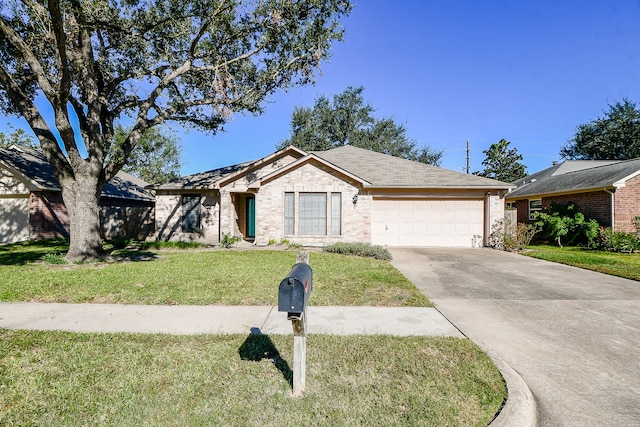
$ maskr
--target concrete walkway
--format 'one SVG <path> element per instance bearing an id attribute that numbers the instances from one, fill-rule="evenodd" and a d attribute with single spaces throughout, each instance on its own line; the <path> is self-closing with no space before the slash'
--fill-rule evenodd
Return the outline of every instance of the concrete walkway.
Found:
<path id="1" fill-rule="evenodd" d="M 265 306 L 168 306 L 101 304 L 16 303 L 0 303 L 0 328 L 43 330 L 61 330 L 77 332 L 125 332 L 182 334 L 247 334 L 256 328 L 266 334 L 292 334 L 291 321 L 287 320 L 287 313 L 277 311 L 277 307 Z M 393 307 L 320 307 L 310 306 L 308 310 L 308 332 L 312 334 L 361 335 L 384 334 L 402 336 L 443 336 L 464 337 L 461 333 L 434 308 L 414 307 L 397 308 Z"/>
<path id="2" fill-rule="evenodd" d="M 536 397 L 538 426 L 640 426 L 640 283 L 633 281 L 490 249 L 416 249 L 398 248 L 392 250 L 394 266 L 431 298 L 437 308 L 467 336 L 480 346 L 498 363 L 504 362 L 520 375 Z M 514 397 L 510 389 L 509 402 Z"/>

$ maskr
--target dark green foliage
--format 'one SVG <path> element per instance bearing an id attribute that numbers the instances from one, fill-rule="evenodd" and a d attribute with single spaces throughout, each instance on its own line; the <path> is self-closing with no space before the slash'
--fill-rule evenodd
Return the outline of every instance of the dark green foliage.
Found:
<path id="1" fill-rule="evenodd" d="M 598 249 L 613 252 L 633 253 L 640 250 L 640 237 L 637 233 L 619 232 L 614 232 L 609 228 L 605 229 L 601 229 L 598 238 Z"/>
<path id="2" fill-rule="evenodd" d="M 27 132 L 22 129 L 16 129 L 9 133 L 0 132 L 0 147 L 8 147 L 14 145 L 26 147 L 31 148 L 39 148 L 34 138 L 27 134 Z"/>
<path id="3" fill-rule="evenodd" d="M 605 112 L 605 116 L 584 124 L 579 125 L 574 136 L 561 150 L 560 155 L 566 159 L 607 160 L 611 159 L 622 160 L 640 157 L 640 110 L 636 104 L 625 97 L 623 101 L 609 106 L 609 110 Z"/>
<path id="4" fill-rule="evenodd" d="M 144 134 L 132 152 L 128 161 L 122 170 L 135 176 L 149 183 L 159 183 L 174 180 L 180 177 L 181 159 L 181 142 L 174 133 L 167 132 L 157 128 L 149 128 Z M 112 151 L 117 152 L 131 130 L 117 124 L 115 131 L 115 141 Z"/>
<path id="5" fill-rule="evenodd" d="M 336 243 L 332 245 L 324 247 L 325 252 L 342 254 L 345 255 L 354 255 L 364 257 L 369 257 L 381 260 L 391 260 L 392 256 L 386 248 L 376 245 L 372 245 L 368 243 Z"/>
<path id="6" fill-rule="evenodd" d="M 502 138 L 500 141 L 491 145 L 488 149 L 483 151 L 486 157 L 481 164 L 486 168 L 480 172 L 474 172 L 475 175 L 496 179 L 505 182 L 513 182 L 526 176 L 526 167 L 521 163 L 523 156 L 517 153 L 516 148 L 509 149 L 510 142 Z"/>
<path id="7" fill-rule="evenodd" d="M 594 246 L 598 237 L 599 224 L 594 219 L 586 220 L 583 213 L 579 212 L 573 203 L 564 205 L 553 202 L 551 207 L 535 214 L 536 225 L 542 228 L 543 234 L 551 240 L 555 240 L 559 246 L 563 246 L 563 239 L 565 244 Z"/>
<path id="8" fill-rule="evenodd" d="M 221 246 L 228 249 L 232 247 L 233 245 L 241 240 L 241 238 L 237 236 L 233 236 L 229 234 L 225 234 L 221 240 L 220 243 Z"/>
<path id="9" fill-rule="evenodd" d="M 417 147 L 416 142 L 408 137 L 405 126 L 397 123 L 391 118 L 376 119 L 373 115 L 375 109 L 363 99 L 364 86 L 349 87 L 342 93 L 334 96 L 331 102 L 325 95 L 317 98 L 312 108 L 302 107 L 295 107 L 291 121 L 291 136 L 277 145 L 277 150 L 291 145 L 306 151 L 323 151 L 346 145 L 351 145 L 390 155 L 433 165 L 439 165 L 444 152 L 427 147 Z"/>

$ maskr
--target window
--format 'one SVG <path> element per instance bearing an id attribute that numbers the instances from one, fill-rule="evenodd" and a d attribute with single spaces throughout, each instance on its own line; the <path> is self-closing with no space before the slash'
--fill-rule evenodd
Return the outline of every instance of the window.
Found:
<path id="1" fill-rule="evenodd" d="M 286 192 L 284 202 L 284 235 L 291 235 L 295 234 L 295 193 L 291 192 Z"/>
<path id="2" fill-rule="evenodd" d="M 331 193 L 331 234 L 335 236 L 341 235 L 341 193 Z"/>
<path id="3" fill-rule="evenodd" d="M 185 233 L 196 233 L 200 231 L 200 222 L 201 214 L 200 210 L 201 204 L 201 195 L 182 195 L 182 231 Z"/>
<path id="4" fill-rule="evenodd" d="M 299 193 L 299 234 L 304 235 L 327 235 L 327 193 Z"/>
<path id="5" fill-rule="evenodd" d="M 531 199 L 533 200 L 529 200 L 529 218 L 530 220 L 534 219 L 533 216 L 536 212 L 538 212 L 542 211 L 542 200 L 540 199 Z"/>

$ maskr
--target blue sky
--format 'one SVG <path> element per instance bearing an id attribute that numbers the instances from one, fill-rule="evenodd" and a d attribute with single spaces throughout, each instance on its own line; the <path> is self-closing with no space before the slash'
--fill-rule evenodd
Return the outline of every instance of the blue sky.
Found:
<path id="1" fill-rule="evenodd" d="M 259 158 L 273 152 L 276 144 L 289 136 L 291 114 L 295 106 L 312 106 L 315 98 L 321 95 L 331 97 L 349 86 L 365 86 L 364 98 L 376 108 L 376 117 L 391 117 L 406 126 L 408 135 L 420 145 L 445 150 L 441 167 L 459 171 L 465 167 L 465 141 L 470 143 L 471 171 L 482 170 L 483 150 L 504 137 L 522 154 L 529 173 L 539 171 L 559 159 L 560 148 L 572 137 L 578 125 L 601 117 L 609 105 L 627 98 L 640 103 L 640 0 L 398 0 L 393 2 L 381 0 L 360 0 L 344 23 L 346 30 L 345 41 L 335 45 L 329 63 L 325 63 L 315 85 L 278 93 L 266 107 L 266 113 L 259 117 L 238 115 L 215 136 L 192 131 L 187 132 L 174 125 L 183 143 L 183 175 Z"/>

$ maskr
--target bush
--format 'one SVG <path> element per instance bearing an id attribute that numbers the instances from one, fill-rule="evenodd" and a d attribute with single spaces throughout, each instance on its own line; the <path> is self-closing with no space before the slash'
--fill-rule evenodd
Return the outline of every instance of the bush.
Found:
<path id="1" fill-rule="evenodd" d="M 518 223 L 514 225 L 507 216 L 494 224 L 492 228 L 492 232 L 490 236 L 490 246 L 502 250 L 512 252 L 518 252 L 527 248 L 533 238 L 541 229 L 535 224 L 530 224 Z"/>
<path id="2" fill-rule="evenodd" d="M 225 248 L 231 248 L 233 245 L 241 240 L 241 238 L 237 236 L 233 236 L 229 234 L 224 234 L 224 235 L 220 242 L 220 245 Z"/>
<path id="3" fill-rule="evenodd" d="M 582 244 L 591 247 L 597 246 L 599 224 L 594 219 L 586 220 L 583 213 L 579 212 L 573 203 L 564 205 L 553 202 L 550 208 L 534 214 L 535 224 L 541 228 L 543 233 L 551 240 L 555 240 L 561 248 L 563 243 L 574 245 L 578 245 Z"/>
<path id="4" fill-rule="evenodd" d="M 386 248 L 377 245 L 373 245 L 366 243 L 335 243 L 335 244 L 322 248 L 325 252 L 342 254 L 345 255 L 352 255 L 364 257 L 371 257 L 376 259 L 389 261 L 393 258 Z"/>
<path id="5" fill-rule="evenodd" d="M 637 233 L 619 232 L 614 232 L 609 228 L 605 229 L 600 229 L 598 240 L 598 249 L 614 252 L 619 252 L 632 253 L 640 250 L 640 237 Z"/>
<path id="6" fill-rule="evenodd" d="M 193 249 L 205 247 L 203 243 L 192 241 L 147 241 L 138 243 L 141 250 L 154 249 L 158 250 L 163 249 Z"/>

